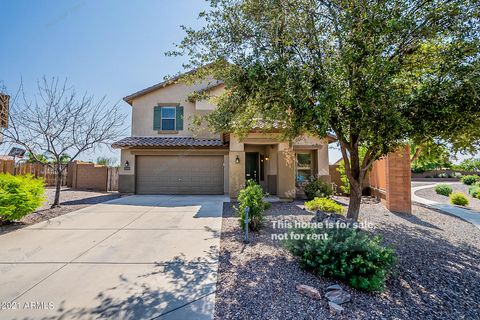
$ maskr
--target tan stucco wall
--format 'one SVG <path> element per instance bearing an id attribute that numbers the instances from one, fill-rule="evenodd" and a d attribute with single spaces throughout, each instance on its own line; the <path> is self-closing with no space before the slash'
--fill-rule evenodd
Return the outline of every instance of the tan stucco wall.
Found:
<path id="1" fill-rule="evenodd" d="M 122 149 L 121 152 L 121 161 L 119 171 L 119 175 L 134 175 L 135 173 L 135 157 L 131 152 L 130 150 L 126 149 Z M 127 160 L 129 162 L 130 170 L 124 170 L 125 164 Z"/>
<path id="2" fill-rule="evenodd" d="M 229 193 L 230 197 L 235 198 L 237 197 L 239 192 L 245 185 L 245 151 L 231 151 L 229 154 Z M 241 163 L 235 162 L 237 155 Z"/>
<path id="3" fill-rule="evenodd" d="M 216 98 L 220 96 L 223 93 L 224 89 L 224 85 L 220 85 L 218 86 L 213 88 L 209 90 L 208 94 L 209 94 L 210 98 L 203 100 L 199 100 L 195 102 L 195 106 L 197 110 L 202 110 L 211 111 L 215 110 L 216 106 Z"/>
<path id="4" fill-rule="evenodd" d="M 221 136 L 212 134 L 209 130 L 202 128 L 199 130 L 193 130 L 192 121 L 194 115 L 204 115 L 212 111 L 204 110 L 196 110 L 194 102 L 188 102 L 188 97 L 192 92 L 201 90 L 207 88 L 211 81 L 205 81 L 199 84 L 189 85 L 182 83 L 173 84 L 134 99 L 132 102 L 132 136 L 195 136 L 212 138 Z M 153 129 L 153 123 L 154 107 L 160 104 L 165 104 L 180 105 L 184 107 L 184 129 L 175 133 L 161 133 Z"/>

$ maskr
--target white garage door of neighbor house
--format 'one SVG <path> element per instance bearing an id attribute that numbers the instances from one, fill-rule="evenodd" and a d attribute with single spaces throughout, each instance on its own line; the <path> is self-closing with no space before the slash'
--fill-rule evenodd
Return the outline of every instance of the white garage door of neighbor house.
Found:
<path id="1" fill-rule="evenodd" d="M 223 156 L 195 156 L 189 155 L 187 156 L 137 156 L 136 161 L 136 194 L 224 194 L 224 178 Z"/>

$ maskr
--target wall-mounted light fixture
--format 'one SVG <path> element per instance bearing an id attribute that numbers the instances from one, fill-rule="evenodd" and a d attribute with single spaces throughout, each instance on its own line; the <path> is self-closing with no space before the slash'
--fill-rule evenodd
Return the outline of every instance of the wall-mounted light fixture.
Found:
<path id="1" fill-rule="evenodd" d="M 129 169 L 130 171 L 130 165 L 128 159 L 125 163 L 124 170 L 128 171 Z"/>
<path id="2" fill-rule="evenodd" d="M 235 163 L 238 164 L 240 163 L 240 160 L 238 154 L 235 159 Z"/>
<path id="3" fill-rule="evenodd" d="M 269 157 L 267 155 L 265 158 L 265 161 L 268 161 L 269 159 Z"/>

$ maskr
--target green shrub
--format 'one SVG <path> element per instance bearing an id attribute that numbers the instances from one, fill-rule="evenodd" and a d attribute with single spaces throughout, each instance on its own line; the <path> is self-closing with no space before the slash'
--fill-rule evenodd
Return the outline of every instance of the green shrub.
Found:
<path id="1" fill-rule="evenodd" d="M 477 182 L 477 184 L 470 186 L 468 191 L 471 196 L 475 198 L 480 199 L 480 186 Z"/>
<path id="2" fill-rule="evenodd" d="M 240 218 L 240 224 L 243 230 L 245 227 L 245 208 L 249 206 L 249 229 L 254 231 L 259 230 L 262 226 L 264 222 L 264 211 L 270 207 L 270 204 L 263 200 L 265 195 L 260 185 L 256 184 L 254 180 L 248 180 L 245 189 L 240 190 L 238 198 L 239 206 L 236 210 Z"/>
<path id="3" fill-rule="evenodd" d="M 350 183 L 346 174 L 344 162 L 343 160 L 338 166 L 337 169 L 336 169 L 340 176 L 340 181 L 341 179 L 342 185 L 340 186 L 340 190 L 341 190 L 343 194 L 348 195 L 350 194 Z"/>
<path id="4" fill-rule="evenodd" d="M 9 174 L 0 174 L 0 221 L 12 221 L 20 219 L 26 215 L 35 211 L 41 205 L 44 200 L 44 181 L 41 179 L 36 179 L 28 175 L 20 176 L 13 176 Z"/>
<path id="5" fill-rule="evenodd" d="M 465 206 L 469 204 L 469 201 L 467 197 L 463 193 L 459 192 L 455 192 L 451 194 L 450 195 L 450 201 L 451 203 L 456 205 Z"/>
<path id="6" fill-rule="evenodd" d="M 345 212 L 344 207 L 341 205 L 335 202 L 334 200 L 326 198 L 319 198 L 317 197 L 312 200 L 307 202 L 305 202 L 305 206 L 308 210 L 313 211 L 322 210 L 320 211 L 331 213 L 344 214 Z"/>
<path id="7" fill-rule="evenodd" d="M 368 291 L 382 291 L 386 279 L 390 274 L 395 263 L 394 250 L 388 247 L 381 246 L 381 237 L 372 237 L 364 231 L 357 229 L 332 229 L 297 229 L 292 232 L 305 235 L 303 237 L 293 239 L 289 238 L 284 243 L 287 249 L 294 255 L 299 258 L 301 266 L 322 276 L 337 278 L 348 282 L 352 287 Z M 325 234 L 326 238 L 308 236 L 321 233 Z"/>
<path id="8" fill-rule="evenodd" d="M 328 197 L 330 196 L 334 193 L 330 184 L 324 181 L 319 178 L 316 178 L 311 180 L 304 186 L 304 191 L 306 196 L 308 200 L 312 200 L 316 197 Z"/>
<path id="9" fill-rule="evenodd" d="M 453 191 L 453 189 L 448 185 L 444 184 L 440 184 L 436 186 L 435 187 L 435 192 L 438 194 L 444 195 L 445 196 L 449 196 Z"/>
<path id="10" fill-rule="evenodd" d="M 476 175 L 466 175 L 461 178 L 462 183 L 464 183 L 466 185 L 473 185 L 475 183 L 480 181 L 480 177 Z"/>

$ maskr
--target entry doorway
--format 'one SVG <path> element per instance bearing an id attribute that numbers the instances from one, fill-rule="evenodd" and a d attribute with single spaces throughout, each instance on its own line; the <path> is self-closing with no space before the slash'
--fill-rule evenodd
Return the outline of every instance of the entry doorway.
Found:
<path id="1" fill-rule="evenodd" d="M 260 180 L 259 159 L 259 153 L 257 152 L 246 152 L 245 157 L 246 155 L 245 166 L 245 172 L 246 176 L 245 177 L 246 181 L 250 180 L 254 180 L 258 184 Z"/>

